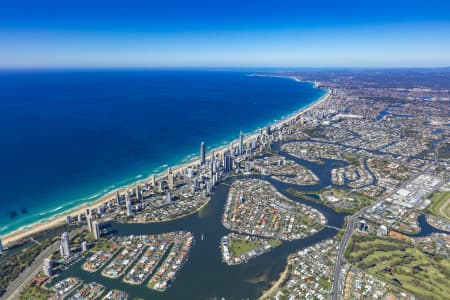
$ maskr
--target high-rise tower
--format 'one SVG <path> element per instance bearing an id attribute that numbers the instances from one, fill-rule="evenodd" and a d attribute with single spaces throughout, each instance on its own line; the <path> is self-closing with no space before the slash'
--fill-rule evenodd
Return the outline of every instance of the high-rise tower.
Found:
<path id="1" fill-rule="evenodd" d="M 171 168 L 169 168 L 168 173 L 168 184 L 169 190 L 173 190 L 174 186 L 174 175 Z"/>
<path id="2" fill-rule="evenodd" d="M 243 155 L 244 153 L 244 135 L 242 131 L 240 132 L 239 145 L 239 155 Z"/>
<path id="3" fill-rule="evenodd" d="M 50 277 L 52 274 L 52 260 L 49 258 L 45 258 L 43 264 L 43 272 L 46 276 Z"/>
<path id="4" fill-rule="evenodd" d="M 100 230 L 99 223 L 96 221 L 95 220 L 92 224 L 93 231 L 93 235 L 96 240 L 98 240 L 100 237 L 101 232 Z"/>
<path id="5" fill-rule="evenodd" d="M 120 206 L 120 199 L 121 201 L 120 195 L 118 190 L 116 193 L 116 204 L 119 208 Z"/>
<path id="6" fill-rule="evenodd" d="M 134 213 L 132 203 L 130 199 L 128 198 L 127 197 L 126 204 L 126 210 L 127 216 L 131 216 L 135 214 Z"/>
<path id="7" fill-rule="evenodd" d="M 206 162 L 206 155 L 205 144 L 202 140 L 200 147 L 200 161 L 201 165 L 204 165 Z"/>
<path id="8" fill-rule="evenodd" d="M 61 236 L 61 243 L 60 248 L 61 256 L 65 257 L 69 257 L 71 253 L 70 250 L 70 245 L 69 236 L 67 232 L 64 232 Z"/>
<path id="9" fill-rule="evenodd" d="M 138 201 L 142 201 L 142 193 L 141 188 L 139 184 L 137 184 L 136 189 L 136 197 Z"/>

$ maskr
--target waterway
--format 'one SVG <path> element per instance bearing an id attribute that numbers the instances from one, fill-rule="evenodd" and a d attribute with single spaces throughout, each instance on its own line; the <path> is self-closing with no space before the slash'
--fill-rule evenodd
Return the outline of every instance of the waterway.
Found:
<path id="1" fill-rule="evenodd" d="M 268 176 L 262 175 L 246 175 L 230 177 L 218 184 L 211 200 L 204 208 L 197 213 L 183 218 L 168 222 L 145 224 L 122 224 L 114 222 L 107 224 L 109 232 L 119 235 L 157 234 L 174 231 L 185 230 L 193 233 L 196 241 L 191 250 L 188 260 L 177 274 L 176 280 L 168 290 L 162 293 L 148 289 L 145 284 L 138 286 L 128 285 L 120 279 L 109 279 L 100 275 L 100 271 L 93 273 L 84 272 L 81 268 L 82 260 L 68 270 L 63 272 L 56 280 L 60 280 L 69 276 L 75 276 L 81 278 L 86 282 L 96 281 L 106 286 L 107 290 L 114 289 L 119 289 L 127 292 L 131 298 L 160 299 L 254 299 L 260 296 L 264 290 L 269 288 L 286 266 L 288 255 L 306 247 L 313 245 L 337 234 L 337 230 L 326 227 L 313 236 L 290 242 L 284 242 L 278 247 L 267 253 L 252 259 L 247 264 L 229 266 L 222 262 L 219 246 L 221 237 L 231 232 L 221 225 L 221 220 L 230 185 L 235 180 L 246 178 L 256 178 L 269 181 L 280 193 L 292 200 L 315 208 L 325 215 L 328 225 L 339 228 L 343 227 L 345 214 L 337 213 L 330 208 L 319 203 L 297 198 L 287 193 L 287 188 L 295 188 L 302 191 L 316 191 L 331 185 L 331 170 L 338 166 L 346 166 L 346 162 L 335 160 L 324 160 L 320 163 L 311 162 L 293 156 L 280 150 L 283 143 L 275 143 L 270 147 L 281 156 L 291 160 L 310 169 L 320 180 L 319 184 L 301 186 L 293 184 L 280 182 Z M 422 231 L 412 237 L 418 237 L 441 231 L 429 226 L 423 214 L 418 220 Z"/>
<path id="2" fill-rule="evenodd" d="M 444 233 L 448 234 L 448 232 L 444 230 L 441 230 L 432 226 L 427 222 L 425 214 L 421 214 L 417 219 L 420 230 L 417 234 L 405 234 L 411 237 L 416 238 L 420 237 L 424 237 L 434 233 Z"/>
<path id="3" fill-rule="evenodd" d="M 95 281 L 104 285 L 109 289 L 120 289 L 128 292 L 130 297 L 138 297 L 146 299 L 211 299 L 215 298 L 238 299 L 255 299 L 276 280 L 285 267 L 287 255 L 336 235 L 338 230 L 330 228 L 325 228 L 314 235 L 303 239 L 290 242 L 285 242 L 280 246 L 265 254 L 250 260 L 247 264 L 229 266 L 223 263 L 219 247 L 221 238 L 230 232 L 221 224 L 221 220 L 230 185 L 235 180 L 245 178 L 257 178 L 269 181 L 280 193 L 294 201 L 306 204 L 317 209 L 324 214 L 328 221 L 328 225 L 339 228 L 343 226 L 345 214 L 337 213 L 330 208 L 322 204 L 296 198 L 288 194 L 286 190 L 293 187 L 303 191 L 316 191 L 331 184 L 331 169 L 346 163 L 334 160 L 327 160 L 319 164 L 292 157 L 281 151 L 280 155 L 293 160 L 311 169 L 321 181 L 314 185 L 301 186 L 277 181 L 268 176 L 260 175 L 238 176 L 228 178 L 218 185 L 209 204 L 197 213 L 183 218 L 168 222 L 147 224 L 127 224 L 111 223 L 109 230 L 118 235 L 156 234 L 180 230 L 187 230 L 194 234 L 196 241 L 190 253 L 188 260 L 177 274 L 177 278 L 171 287 L 165 292 L 161 293 L 150 290 L 144 284 L 140 286 L 131 286 L 119 280 L 109 279 L 101 276 L 99 272 L 91 274 L 82 270 L 80 262 L 59 276 L 57 281 L 69 276 L 76 276 L 81 278 L 86 282 Z M 281 144 L 275 144 L 272 149 L 280 149 Z M 200 239 L 203 233 L 204 239 Z"/>

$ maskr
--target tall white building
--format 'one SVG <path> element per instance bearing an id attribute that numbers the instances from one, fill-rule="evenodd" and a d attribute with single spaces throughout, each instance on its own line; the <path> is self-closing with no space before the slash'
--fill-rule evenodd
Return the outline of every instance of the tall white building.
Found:
<path id="1" fill-rule="evenodd" d="M 92 216 L 90 214 L 86 214 L 86 218 L 87 226 L 89 232 L 92 232 L 93 228 L 92 227 Z"/>
<path id="2" fill-rule="evenodd" d="M 93 231 L 93 235 L 96 240 L 98 240 L 100 237 L 101 232 L 99 227 L 99 223 L 96 221 L 95 220 L 92 224 Z"/>
<path id="3" fill-rule="evenodd" d="M 168 182 L 169 190 L 173 190 L 174 186 L 174 175 L 171 168 L 169 168 L 168 173 Z"/>
<path id="4" fill-rule="evenodd" d="M 90 210 L 88 209 L 87 208 L 85 214 L 87 226 L 89 232 L 92 232 L 92 228 L 91 217 Z"/>
<path id="5" fill-rule="evenodd" d="M 45 258 L 43 264 L 43 272 L 46 276 L 50 277 L 52 274 L 52 260 L 49 258 Z"/>
<path id="6" fill-rule="evenodd" d="M 132 216 L 134 213 L 132 205 L 132 203 L 129 198 L 128 200 L 127 198 L 126 205 L 127 216 Z"/>
<path id="7" fill-rule="evenodd" d="M 127 203 L 130 199 L 130 196 L 128 190 L 129 189 L 125 189 L 125 199 Z"/>
<path id="8" fill-rule="evenodd" d="M 87 242 L 85 241 L 83 241 L 81 245 L 82 251 L 83 253 L 87 252 Z"/>
<path id="9" fill-rule="evenodd" d="M 60 248 L 61 256 L 65 257 L 69 257 L 71 253 L 70 250 L 70 243 L 69 236 L 67 232 L 64 232 L 61 236 L 61 243 Z"/>

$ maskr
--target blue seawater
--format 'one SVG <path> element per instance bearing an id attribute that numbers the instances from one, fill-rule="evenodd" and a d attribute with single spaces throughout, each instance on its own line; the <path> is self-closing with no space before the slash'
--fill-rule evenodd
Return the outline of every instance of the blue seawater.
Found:
<path id="1" fill-rule="evenodd" d="M 75 70 L 41 71 L 0 71 L 0 235 L 57 214 L 86 202 L 92 201 L 114 188 L 128 184 L 198 155 L 200 141 L 205 141 L 209 148 L 225 144 L 238 137 L 240 130 L 249 133 L 308 105 L 324 95 L 324 90 L 314 88 L 312 84 L 284 78 L 260 77 L 248 76 L 248 72 L 235 71 L 115 70 Z"/>

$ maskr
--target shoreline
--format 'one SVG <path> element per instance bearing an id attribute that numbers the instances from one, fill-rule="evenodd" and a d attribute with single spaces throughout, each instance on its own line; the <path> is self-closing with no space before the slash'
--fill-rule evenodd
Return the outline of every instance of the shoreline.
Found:
<path id="1" fill-rule="evenodd" d="M 151 174 L 143 179 L 139 179 L 127 185 L 113 189 L 95 200 L 81 204 L 66 211 L 60 211 L 57 215 L 45 218 L 19 228 L 3 235 L 0 238 L 3 244 L 6 248 L 15 243 L 30 236 L 59 226 L 65 224 L 66 220 L 66 216 L 71 215 L 73 218 L 85 212 L 86 208 L 94 209 L 110 201 L 115 199 L 116 192 L 123 194 L 128 188 L 141 183 L 150 183 L 153 174 Z M 328 100 L 331 94 L 331 90 L 326 90 L 326 93 L 319 98 L 304 107 L 300 108 L 282 119 L 266 125 L 273 128 L 277 128 L 290 121 L 298 118 L 303 114 L 313 109 L 317 106 Z M 177 173 L 190 166 L 200 164 L 200 157 L 195 158 L 172 167 L 172 172 Z M 215 154 L 221 154 L 228 149 L 230 143 L 236 144 L 239 140 L 234 138 L 231 142 L 211 149 L 206 157 L 211 158 L 211 152 L 213 149 Z M 247 76 L 271 77 L 286 78 L 291 79 L 297 82 L 307 82 L 313 84 L 313 82 L 300 80 L 293 76 L 263 75 L 251 74 Z M 244 142 L 248 143 L 251 140 L 257 137 L 258 133 L 254 132 L 244 137 Z M 155 175 L 157 180 L 167 176 L 169 165 L 165 171 Z M 197 210 L 191 213 L 199 211 Z"/>
<path id="2" fill-rule="evenodd" d="M 275 281 L 271 282 L 271 287 L 266 290 L 263 291 L 261 296 L 257 299 L 260 300 L 265 300 L 270 298 L 281 286 L 286 280 L 288 277 L 290 273 L 290 269 L 291 261 L 290 263 L 290 258 L 288 255 L 287 262 L 285 269 L 280 273 L 279 278 Z"/>

